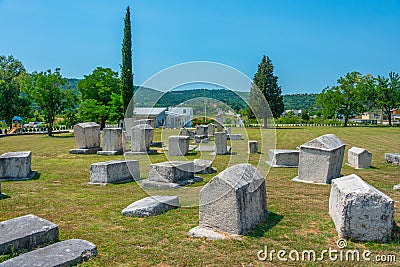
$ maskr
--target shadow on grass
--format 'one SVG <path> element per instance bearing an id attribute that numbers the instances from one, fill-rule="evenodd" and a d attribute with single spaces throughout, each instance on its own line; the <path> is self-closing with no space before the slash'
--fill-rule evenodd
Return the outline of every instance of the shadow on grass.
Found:
<path id="1" fill-rule="evenodd" d="M 400 227 L 395 221 L 393 226 L 392 233 L 392 234 L 390 243 L 399 244 L 400 244 Z"/>
<path id="2" fill-rule="evenodd" d="M 265 233 L 271 229 L 281 221 L 284 217 L 284 216 L 277 214 L 273 212 L 268 212 L 268 216 L 265 222 L 257 226 L 254 230 L 247 234 L 247 236 L 252 237 L 263 237 Z"/>
<path id="3" fill-rule="evenodd" d="M 0 194 L 0 200 L 10 198 L 10 196 L 4 194 Z"/>
<path id="4" fill-rule="evenodd" d="M 52 135 L 54 136 L 50 136 L 50 138 L 63 139 L 74 138 L 74 135 L 63 135 L 57 136 L 59 135 Z"/>

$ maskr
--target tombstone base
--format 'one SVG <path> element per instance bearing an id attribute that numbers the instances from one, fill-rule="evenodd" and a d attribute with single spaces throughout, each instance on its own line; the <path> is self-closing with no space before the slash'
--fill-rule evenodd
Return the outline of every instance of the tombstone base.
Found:
<path id="1" fill-rule="evenodd" d="M 214 230 L 210 228 L 207 228 L 202 226 L 197 226 L 188 231 L 188 235 L 192 237 L 199 238 L 204 238 L 213 240 L 232 239 L 240 240 L 242 239 L 240 235 L 231 234 L 224 232 Z"/>
<path id="2" fill-rule="evenodd" d="M 328 185 L 328 183 L 323 183 L 311 181 L 303 180 L 299 179 L 297 175 L 296 177 L 293 178 L 292 181 L 304 183 L 311 184 L 324 185 Z"/>
<path id="3" fill-rule="evenodd" d="M 98 151 L 97 154 L 100 155 L 107 155 L 105 156 L 114 155 L 122 155 L 123 153 L 123 151 L 121 150 L 119 151 Z"/>
<path id="4" fill-rule="evenodd" d="M 345 163 L 345 165 L 353 168 L 359 170 L 365 169 L 369 169 L 371 167 L 365 168 L 359 168 L 354 166 L 354 165 L 347 163 Z"/>
<path id="5" fill-rule="evenodd" d="M 142 181 L 141 186 L 142 188 L 153 189 L 174 189 L 191 184 L 193 184 L 197 182 L 202 182 L 203 180 L 203 178 L 196 176 L 193 179 L 183 180 L 176 183 L 172 183 L 155 181 L 151 181 L 147 179 Z"/>
<path id="6" fill-rule="evenodd" d="M 277 168 L 298 168 L 298 166 L 288 165 L 281 165 L 273 164 L 272 161 L 266 161 L 264 162 L 272 167 Z"/>
<path id="7" fill-rule="evenodd" d="M 126 152 L 125 151 L 124 156 L 135 156 L 142 155 L 157 154 L 157 151 L 155 150 L 148 150 L 150 151 L 142 152 L 131 152 L 133 151 Z"/>
<path id="8" fill-rule="evenodd" d="M 99 147 L 95 148 L 81 149 L 73 149 L 69 150 L 69 153 L 72 154 L 97 154 L 98 151 L 101 151 L 101 148 Z"/>
<path id="9" fill-rule="evenodd" d="M 15 177 L 6 177 L 0 178 L 0 182 L 3 181 L 17 181 L 30 180 L 34 178 L 34 177 L 37 173 L 37 171 L 31 171 L 28 176 L 28 177 L 17 178 Z"/>
<path id="10" fill-rule="evenodd" d="M 396 185 L 393 187 L 393 190 L 400 191 L 400 184 Z"/>

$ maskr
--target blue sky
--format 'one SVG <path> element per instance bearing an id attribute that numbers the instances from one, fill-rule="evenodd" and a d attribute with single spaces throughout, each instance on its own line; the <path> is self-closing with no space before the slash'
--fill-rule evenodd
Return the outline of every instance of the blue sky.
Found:
<path id="1" fill-rule="evenodd" d="M 339 77 L 351 71 L 358 71 L 364 74 L 387 75 L 391 70 L 400 73 L 400 0 L 347 1 L 339 0 L 312 1 L 308 0 L 251 1 L 173 0 L 146 0 L 124 1 L 102 0 L 0 0 L 0 54 L 13 56 L 21 60 L 28 71 L 39 71 L 60 67 L 64 77 L 79 78 L 91 73 L 97 66 L 109 67 L 120 72 L 123 21 L 126 6 L 131 6 L 133 34 L 133 63 L 135 84 L 141 84 L 158 71 L 176 64 L 191 61 L 211 61 L 226 64 L 235 68 L 252 78 L 263 54 L 270 57 L 274 65 L 283 93 L 319 93 L 324 87 L 333 85 Z"/>

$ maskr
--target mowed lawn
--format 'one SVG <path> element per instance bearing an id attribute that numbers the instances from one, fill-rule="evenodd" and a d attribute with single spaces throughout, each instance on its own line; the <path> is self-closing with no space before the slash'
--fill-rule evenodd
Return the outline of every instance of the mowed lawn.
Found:
<path id="1" fill-rule="evenodd" d="M 19 136 L 0 138 L 0 152 L 31 150 L 33 154 L 32 169 L 39 171 L 39 177 L 29 181 L 11 181 L 2 183 L 2 191 L 10 197 L 0 200 L 0 221 L 28 214 L 34 214 L 58 224 L 61 240 L 73 238 L 84 239 L 96 243 L 99 255 L 81 266 L 289 266 L 301 265 L 308 266 L 356 266 L 357 262 L 332 262 L 326 259 L 323 263 L 306 261 L 302 262 L 261 261 L 257 260 L 257 252 L 267 246 L 269 250 L 314 250 L 318 252 L 329 249 L 336 249 L 337 234 L 328 212 L 330 185 L 318 185 L 298 183 L 290 180 L 297 175 L 297 168 L 275 168 L 270 170 L 266 178 L 269 218 L 241 240 L 227 240 L 213 241 L 188 237 L 187 232 L 193 227 L 198 225 L 198 207 L 183 208 L 175 209 L 156 217 L 136 218 L 121 216 L 121 210 L 131 203 L 148 195 L 135 183 L 101 186 L 88 185 L 90 163 L 124 158 L 121 156 L 73 155 L 67 152 L 76 145 L 72 134 L 64 134 L 51 137 L 41 135 Z M 393 185 L 400 184 L 400 167 L 386 163 L 384 157 L 385 152 L 400 152 L 400 128 L 376 127 L 345 128 L 339 127 L 294 127 L 276 130 L 277 148 L 292 149 L 318 136 L 329 133 L 335 134 L 347 145 L 344 162 L 347 162 L 347 150 L 353 146 L 363 147 L 373 153 L 372 168 L 365 170 L 356 170 L 343 164 L 342 174 L 346 175 L 354 173 L 393 199 L 396 207 L 395 219 L 397 223 L 391 241 L 385 244 L 348 242 L 348 249 L 372 250 L 371 256 L 395 254 L 397 258 L 397 263 L 388 263 L 388 266 L 400 265 L 400 191 L 393 191 Z M 218 156 L 213 162 L 219 173 L 226 167 L 228 156 Z M 259 139 L 256 129 L 247 129 L 250 139 Z M 164 156 L 152 155 L 151 162 L 165 161 Z M 377 262 L 363 262 L 357 264 L 363 266 L 375 266 Z M 204 175 L 205 183 L 215 175 Z M 188 159 L 199 157 L 196 153 L 191 153 Z M 156 140 L 161 138 L 160 132 L 156 132 Z M 266 156 L 267 151 L 262 151 L 262 157 Z M 250 158 L 251 163 L 258 159 Z M 142 172 L 142 176 L 146 177 L 147 173 Z M 144 171 L 149 166 L 142 166 Z M 2 260 L 9 257 L 0 256 Z"/>

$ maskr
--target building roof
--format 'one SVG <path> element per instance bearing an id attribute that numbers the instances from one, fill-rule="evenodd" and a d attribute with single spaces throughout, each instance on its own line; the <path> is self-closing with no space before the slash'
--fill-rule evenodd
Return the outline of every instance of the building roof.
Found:
<path id="1" fill-rule="evenodd" d="M 142 108 L 140 107 L 136 108 L 135 106 L 134 111 L 134 115 L 143 115 L 152 116 L 150 115 L 156 116 L 163 112 L 167 110 L 167 108 Z"/>

